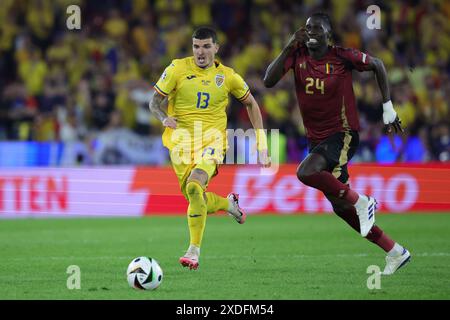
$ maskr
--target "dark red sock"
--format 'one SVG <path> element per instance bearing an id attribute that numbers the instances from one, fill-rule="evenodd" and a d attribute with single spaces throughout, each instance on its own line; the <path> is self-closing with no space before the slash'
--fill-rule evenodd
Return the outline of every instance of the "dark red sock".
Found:
<path id="1" fill-rule="evenodd" d="M 389 252 L 394 246 L 395 242 L 386 235 L 378 226 L 374 225 L 371 229 L 366 237 L 366 239 L 374 243 L 380 247 L 386 252 Z M 356 213 L 356 209 L 352 206 L 350 206 L 345 209 L 345 211 L 341 211 L 335 210 L 336 214 L 350 225 L 353 229 L 359 233 L 360 231 L 359 219 Z"/>
<path id="2" fill-rule="evenodd" d="M 305 184 L 309 186 L 317 189 L 321 191 L 325 194 L 329 194 L 339 198 L 343 198 L 350 202 L 351 204 L 355 204 L 357 202 L 359 195 L 355 191 L 351 190 L 349 186 L 341 182 L 335 177 L 327 171 L 321 171 L 310 175 L 301 177 L 300 180 Z"/>
<path id="3" fill-rule="evenodd" d="M 376 244 L 380 247 L 386 252 L 388 252 L 394 247 L 395 243 L 393 240 L 388 237 L 388 235 L 383 232 L 378 226 L 374 225 L 371 229 L 366 237 L 368 240 Z"/>
<path id="4" fill-rule="evenodd" d="M 345 210 L 336 210 L 335 208 L 335 213 L 341 218 L 348 224 L 356 231 L 359 233 L 360 232 L 360 228 L 359 219 L 356 213 L 356 211 L 355 207 L 351 206 L 347 206 Z"/>

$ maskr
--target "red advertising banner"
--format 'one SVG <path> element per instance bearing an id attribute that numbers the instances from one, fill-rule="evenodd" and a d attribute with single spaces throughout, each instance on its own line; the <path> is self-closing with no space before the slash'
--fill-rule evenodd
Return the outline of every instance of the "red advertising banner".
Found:
<path id="1" fill-rule="evenodd" d="M 23 217 L 56 216 L 141 216 L 145 210 L 143 206 L 148 197 L 147 193 L 130 191 L 130 187 L 136 168 L 108 168 L 36 168 L 0 169 L 0 217 L 10 217 L 14 218 Z"/>
<path id="2" fill-rule="evenodd" d="M 171 167 L 105 167 L 101 168 L 38 168 L 0 169 L 0 217 L 59 216 L 136 216 L 156 214 L 185 214 L 188 204 L 182 195 L 174 172 Z M 351 187 L 360 193 L 369 194 L 377 199 L 379 211 L 393 213 L 420 212 L 450 212 L 450 165 L 439 164 L 429 165 L 383 165 L 365 164 L 349 166 Z M 295 173 L 297 165 L 283 165 L 273 172 L 262 171 L 256 166 L 225 165 L 220 167 L 219 173 L 211 182 L 208 189 L 225 197 L 229 192 L 240 193 L 240 205 L 250 213 L 305 214 L 331 212 L 331 206 L 320 191 L 307 187 L 298 181 Z"/>
<path id="3" fill-rule="evenodd" d="M 384 165 L 364 164 L 350 166 L 350 185 L 358 192 L 371 195 L 378 200 L 378 211 L 398 213 L 413 211 L 450 211 L 450 165 L 439 164 L 429 165 Z M 219 173 L 212 181 L 208 189 L 224 196 L 232 191 L 240 194 L 240 205 L 251 213 L 283 213 L 281 214 L 331 212 L 331 207 L 329 203 L 320 191 L 305 186 L 299 182 L 296 176 L 296 165 L 281 165 L 274 174 L 261 174 L 261 170 L 257 167 L 235 166 L 224 165 L 220 169 Z M 170 168 L 159 169 L 143 168 L 137 168 L 133 183 L 133 190 L 145 190 L 149 192 L 149 197 L 145 209 L 145 214 L 162 213 L 177 213 L 186 211 L 187 203 L 181 194 L 174 174 Z"/>

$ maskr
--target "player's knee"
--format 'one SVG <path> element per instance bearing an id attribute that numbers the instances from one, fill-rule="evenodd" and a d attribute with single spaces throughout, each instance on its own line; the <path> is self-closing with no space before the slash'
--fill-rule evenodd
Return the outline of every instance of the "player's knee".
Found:
<path id="1" fill-rule="evenodd" d="M 300 180 L 302 182 L 303 182 L 304 176 L 304 172 L 301 167 L 301 165 L 299 165 L 296 172 L 296 175 L 299 181 Z"/>
<path id="2" fill-rule="evenodd" d="M 308 184 L 309 179 L 315 172 L 311 170 L 310 171 L 307 167 L 300 165 L 297 169 L 296 173 L 297 177 L 302 183 L 307 184 Z"/>
<path id="3" fill-rule="evenodd" d="M 311 153 L 308 157 L 304 159 L 302 163 L 298 167 L 296 173 L 299 180 L 306 185 L 310 185 L 313 181 L 311 178 L 317 173 L 319 173 L 327 168 L 327 162 L 325 158 L 321 155 L 316 153 Z"/>
<path id="4" fill-rule="evenodd" d="M 186 193 L 189 199 L 196 197 L 202 196 L 203 194 L 203 189 L 201 185 L 196 181 L 188 181 L 188 183 L 186 185 Z"/>

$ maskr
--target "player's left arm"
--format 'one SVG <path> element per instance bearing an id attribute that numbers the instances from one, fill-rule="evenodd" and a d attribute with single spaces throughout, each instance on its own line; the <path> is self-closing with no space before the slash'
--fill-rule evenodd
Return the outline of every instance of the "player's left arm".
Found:
<path id="1" fill-rule="evenodd" d="M 384 124 L 388 127 L 388 132 L 391 132 L 394 127 L 395 133 L 404 131 L 401 125 L 401 121 L 393 107 L 391 99 L 387 74 L 384 64 L 381 59 L 374 57 L 370 57 L 368 64 L 368 69 L 374 72 L 376 77 L 379 88 L 383 98 L 383 120 Z"/>
<path id="2" fill-rule="evenodd" d="M 271 163 L 270 157 L 268 156 L 268 152 L 267 137 L 264 129 L 261 112 L 258 104 L 255 99 L 250 92 L 245 99 L 241 101 L 246 108 L 251 122 L 255 130 L 256 136 L 259 159 L 260 163 L 265 167 L 269 167 Z"/>
<path id="3" fill-rule="evenodd" d="M 268 155 L 267 137 L 264 130 L 261 112 L 258 104 L 251 93 L 249 88 L 241 76 L 231 69 L 226 78 L 227 84 L 231 94 L 241 102 L 247 109 L 249 117 L 254 129 L 255 129 L 257 146 L 259 162 L 265 167 L 269 167 L 271 165 L 271 161 Z"/>

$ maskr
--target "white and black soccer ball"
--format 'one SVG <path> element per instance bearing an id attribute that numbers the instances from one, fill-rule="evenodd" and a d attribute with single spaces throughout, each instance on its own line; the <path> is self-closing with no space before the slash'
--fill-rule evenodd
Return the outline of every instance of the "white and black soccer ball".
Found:
<path id="1" fill-rule="evenodd" d="M 163 279 L 163 272 L 159 264 L 156 260 L 149 257 L 138 257 L 133 259 L 129 265 L 127 271 L 127 279 L 129 284 L 132 288 L 144 290 L 153 290 L 159 287 Z"/>

